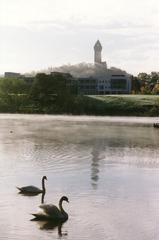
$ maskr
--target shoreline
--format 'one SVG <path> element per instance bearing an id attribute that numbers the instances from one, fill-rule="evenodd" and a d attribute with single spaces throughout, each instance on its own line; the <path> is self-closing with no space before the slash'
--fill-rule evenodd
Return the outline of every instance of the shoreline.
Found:
<path id="1" fill-rule="evenodd" d="M 19 120 L 44 121 L 46 120 L 64 122 L 84 123 L 102 123 L 108 125 L 132 125 L 139 126 L 144 125 L 149 126 L 153 126 L 154 123 L 159 122 L 159 117 L 131 116 L 98 116 L 90 115 L 92 116 L 84 115 L 72 115 L 46 114 L 30 114 L 24 113 L 26 114 L 20 113 L 0 113 L 0 120 Z"/>

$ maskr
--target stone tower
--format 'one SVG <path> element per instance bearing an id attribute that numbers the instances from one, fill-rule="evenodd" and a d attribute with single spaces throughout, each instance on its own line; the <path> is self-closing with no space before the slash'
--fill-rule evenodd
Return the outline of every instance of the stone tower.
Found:
<path id="1" fill-rule="evenodd" d="M 102 46 L 99 40 L 98 39 L 94 46 L 94 64 L 96 68 L 96 70 L 100 71 L 103 70 L 107 69 L 107 64 L 106 62 L 102 62 L 102 58 L 101 54 L 102 50 Z"/>
<path id="2" fill-rule="evenodd" d="M 94 61 L 95 65 L 96 63 L 100 64 L 102 61 L 101 55 L 102 47 L 102 46 L 99 40 L 95 43 L 94 48 Z"/>

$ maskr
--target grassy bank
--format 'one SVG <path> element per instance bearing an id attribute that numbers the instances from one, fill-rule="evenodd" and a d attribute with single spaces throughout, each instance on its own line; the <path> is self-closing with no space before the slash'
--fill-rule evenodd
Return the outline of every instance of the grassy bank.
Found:
<path id="1" fill-rule="evenodd" d="M 87 114 L 98 115 L 105 115 L 132 116 L 159 116 L 159 96 L 153 95 L 99 95 L 95 96 L 86 96 L 82 98 L 81 99 L 81 110 L 83 105 L 83 112 Z"/>
<path id="2" fill-rule="evenodd" d="M 50 98 L 43 102 L 43 104 L 38 101 L 34 101 L 30 99 L 29 95 L 25 94 L 12 94 L 0 98 L 0 112 L 2 113 L 6 112 L 7 113 L 34 113 L 57 114 L 61 114 L 84 115 L 93 115 L 104 116 L 108 115 L 115 116 L 159 116 L 159 95 L 97 95 L 81 96 L 79 95 L 75 96 L 71 96 L 63 98 L 59 101 L 55 101 Z"/>

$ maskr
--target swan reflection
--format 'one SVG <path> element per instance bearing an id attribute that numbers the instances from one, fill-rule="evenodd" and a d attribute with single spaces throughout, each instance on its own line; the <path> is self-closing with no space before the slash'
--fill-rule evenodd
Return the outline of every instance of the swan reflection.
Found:
<path id="1" fill-rule="evenodd" d="M 64 223 L 60 223 L 52 221 L 36 221 L 37 225 L 38 223 L 39 229 L 44 230 L 56 230 L 57 228 L 58 236 L 62 237 L 60 236 L 66 236 L 68 235 L 67 231 L 62 231 L 62 228 Z"/>

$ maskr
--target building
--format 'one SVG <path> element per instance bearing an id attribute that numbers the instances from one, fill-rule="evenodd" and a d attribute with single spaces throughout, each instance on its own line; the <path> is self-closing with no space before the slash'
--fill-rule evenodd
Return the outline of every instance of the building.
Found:
<path id="1" fill-rule="evenodd" d="M 4 73 L 5 78 L 21 78 L 21 74 L 20 73 L 12 72 L 5 72 L 5 75 Z"/>
<path id="2" fill-rule="evenodd" d="M 10 78 L 23 79 L 27 84 L 31 85 L 33 83 L 34 79 L 34 77 L 32 76 L 27 76 L 19 73 L 13 72 L 5 72 L 4 77 L 6 78 Z"/>
<path id="3" fill-rule="evenodd" d="M 82 94 L 87 95 L 85 94 L 89 95 L 93 95 L 97 94 L 97 79 L 91 77 L 89 78 L 78 78 L 78 94 Z"/>
<path id="4" fill-rule="evenodd" d="M 99 69 L 107 69 L 107 65 L 106 62 L 102 62 L 102 56 L 101 54 L 102 50 L 102 46 L 99 40 L 95 43 L 94 48 L 94 63 L 96 68 Z"/>
<path id="5" fill-rule="evenodd" d="M 103 73 L 102 74 L 96 73 L 97 83 L 97 94 L 118 94 L 123 93 L 127 94 L 131 92 L 131 76 L 123 71 L 114 69 L 108 69 Z"/>
<path id="6" fill-rule="evenodd" d="M 110 70 L 107 66 L 107 63 L 102 61 L 102 46 L 99 40 L 95 43 L 94 48 L 94 73 L 88 78 L 79 78 L 78 81 L 78 93 L 81 94 L 127 94 L 131 92 L 131 75 L 122 70 L 114 68 L 110 68 Z"/>

